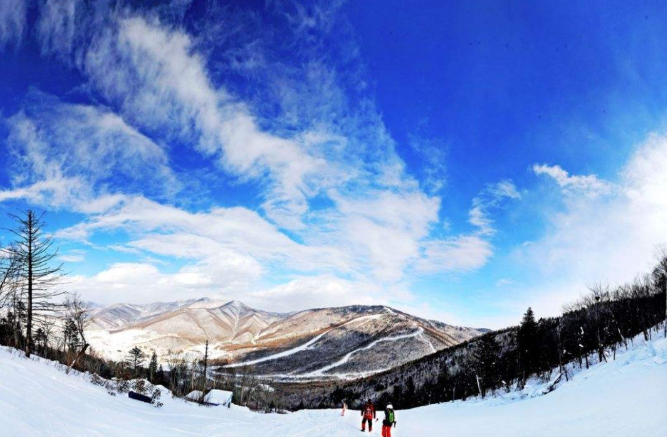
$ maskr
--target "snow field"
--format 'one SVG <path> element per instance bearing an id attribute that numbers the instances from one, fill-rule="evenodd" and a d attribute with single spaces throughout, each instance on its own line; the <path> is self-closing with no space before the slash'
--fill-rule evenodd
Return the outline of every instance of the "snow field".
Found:
<path id="1" fill-rule="evenodd" d="M 109 396 L 104 388 L 88 383 L 89 375 L 66 374 L 47 361 L 39 359 L 26 359 L 18 352 L 0 347 L 0 436 L 101 437 L 160 437 L 164 436 L 213 437 L 255 437 L 259 435 L 283 437 L 337 437 L 360 436 L 360 412 L 351 410 L 342 418 L 339 410 L 306 410 L 290 414 L 258 414 L 241 407 L 202 407 L 163 395 L 161 410 L 130 399 L 125 395 Z M 532 384 L 523 391 L 497 395 L 483 400 L 478 399 L 435 405 L 397 412 L 397 427 L 393 432 L 394 437 L 536 437 L 622 437 L 667 437 L 667 340 L 659 336 L 648 343 L 638 336 L 629 351 L 618 350 L 616 360 L 579 371 L 568 382 L 560 383 L 554 392 L 540 396 L 547 384 Z M 372 436 L 380 435 L 382 414 L 379 410 Z"/>

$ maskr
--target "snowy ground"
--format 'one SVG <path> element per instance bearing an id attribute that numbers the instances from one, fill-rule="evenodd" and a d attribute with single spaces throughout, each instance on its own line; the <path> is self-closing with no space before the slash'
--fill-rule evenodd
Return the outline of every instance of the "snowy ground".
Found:
<path id="1" fill-rule="evenodd" d="M 297 437 L 336 437 L 359 436 L 360 414 L 352 410 L 343 418 L 338 410 L 304 411 L 286 415 L 253 413 L 243 408 L 201 407 L 175 399 L 163 399 L 165 406 L 160 410 L 120 395 L 111 397 L 104 389 L 88 383 L 83 376 L 66 375 L 48 363 L 23 358 L 7 349 L 0 348 L 0 436 L 36 436 L 97 437 L 217 436 L 234 437 L 274 436 Z M 393 435 L 397 437 L 443 437 L 490 436 L 497 437 L 546 436 L 667 437 L 667 340 L 660 338 L 646 344 L 638 338 L 630 351 L 619 353 L 616 361 L 601 364 L 577 373 L 571 381 L 562 384 L 551 394 L 520 399 L 517 394 L 489 399 L 450 403 L 397 412 L 398 426 Z M 538 393 L 542 387 L 532 387 L 532 394 Z M 379 435 L 380 427 L 376 426 L 372 435 Z"/>

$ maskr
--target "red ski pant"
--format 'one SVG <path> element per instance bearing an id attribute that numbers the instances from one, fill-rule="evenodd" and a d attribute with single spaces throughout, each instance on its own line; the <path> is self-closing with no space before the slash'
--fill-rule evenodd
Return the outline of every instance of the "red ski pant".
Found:
<path id="1" fill-rule="evenodd" d="M 373 423 L 372 418 L 370 418 L 364 417 L 362 420 L 362 431 L 366 430 L 365 429 L 366 422 L 368 422 L 369 432 L 372 431 L 372 425 Z"/>
<path id="2" fill-rule="evenodd" d="M 382 437 L 391 437 L 391 429 L 392 427 L 387 425 L 383 425 L 382 428 Z"/>

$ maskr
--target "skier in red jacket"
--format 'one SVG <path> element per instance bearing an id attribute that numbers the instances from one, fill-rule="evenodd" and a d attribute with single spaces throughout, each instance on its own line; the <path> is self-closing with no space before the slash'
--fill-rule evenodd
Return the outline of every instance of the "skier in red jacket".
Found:
<path id="1" fill-rule="evenodd" d="M 364 432 L 365 428 L 366 422 L 368 422 L 369 432 L 372 432 L 373 419 L 375 419 L 376 415 L 375 407 L 370 399 L 366 403 L 362 408 L 361 412 L 362 418 L 362 427 L 361 431 Z"/>

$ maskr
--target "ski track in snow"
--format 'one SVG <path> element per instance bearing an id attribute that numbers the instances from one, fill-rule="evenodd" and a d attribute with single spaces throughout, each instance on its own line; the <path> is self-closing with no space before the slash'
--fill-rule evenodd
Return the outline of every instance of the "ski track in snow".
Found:
<path id="1" fill-rule="evenodd" d="M 68 374 L 56 369 L 52 363 L 38 358 L 25 359 L 20 352 L 0 347 L 0 435 L 28 437 L 158 437 L 170 436 L 207 437 L 358 437 L 360 433 L 359 411 L 351 410 L 342 418 L 339 410 L 305 410 L 288 414 L 259 414 L 238 406 L 205 408 L 173 398 L 167 393 L 163 395 L 164 406 L 160 409 L 129 399 L 126 395 L 108 396 L 104 388 L 88 383 L 87 376 L 75 372 Z M 499 393 L 484 400 L 476 399 L 438 404 L 396 412 L 397 426 L 391 433 L 396 437 L 665 437 L 667 427 L 667 341 L 656 333 L 652 341 L 645 342 L 641 336 L 636 337 L 629 350 L 619 349 L 615 360 L 575 371 L 568 382 L 561 382 L 552 393 L 539 395 L 549 383 L 531 380 L 523 392 Z M 371 434 L 361 434 L 378 437 L 382 429 L 377 421 Z"/>
<path id="2" fill-rule="evenodd" d="M 404 339 L 416 337 L 420 336 L 423 332 L 423 328 L 419 327 L 415 332 L 396 336 L 385 337 L 374 341 L 366 346 L 354 350 L 348 353 L 338 361 L 324 367 L 315 371 L 300 375 L 299 376 L 303 378 L 315 377 L 320 376 L 324 376 L 324 372 L 340 366 L 348 362 L 352 356 L 358 353 L 372 348 L 376 345 L 383 342 L 392 342 Z M 349 376 L 354 374 L 345 374 Z M 368 371 L 363 373 L 369 373 Z"/>
<path id="3" fill-rule="evenodd" d="M 324 333 L 320 334 L 304 344 L 295 348 L 272 355 L 254 360 L 237 363 L 229 364 L 222 367 L 226 368 L 232 368 L 246 366 L 268 361 L 274 360 L 289 356 L 294 354 L 308 349 L 322 337 L 330 331 L 325 331 Z"/>
<path id="4" fill-rule="evenodd" d="M 375 314 L 377 315 L 364 316 L 353 319 L 338 326 L 330 329 L 318 335 L 306 343 L 302 345 L 292 349 L 268 356 L 249 361 L 247 361 L 225 365 L 223 368 L 230 368 L 241 367 L 278 359 L 286 357 L 308 349 L 324 336 L 333 330 L 349 324 L 355 323 L 361 321 L 365 321 L 378 318 L 383 316 L 383 314 Z"/>
<path id="5" fill-rule="evenodd" d="M 437 351 L 430 340 L 428 340 L 424 334 L 423 329 L 419 336 L 419 338 L 423 341 L 430 347 L 431 353 L 435 353 Z"/>

